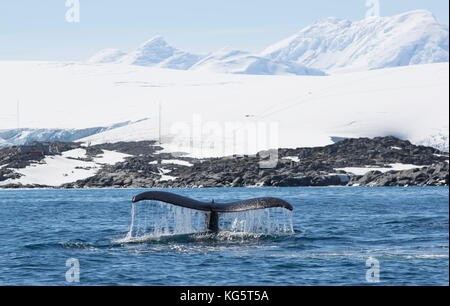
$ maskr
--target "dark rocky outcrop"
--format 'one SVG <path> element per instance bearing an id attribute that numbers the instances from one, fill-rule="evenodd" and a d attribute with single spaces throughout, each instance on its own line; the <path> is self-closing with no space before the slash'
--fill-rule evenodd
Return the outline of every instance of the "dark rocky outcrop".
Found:
<path id="1" fill-rule="evenodd" d="M 352 178 L 349 184 L 351 185 L 370 186 L 449 186 L 449 163 L 439 163 L 426 167 L 400 171 L 390 171 L 382 174 L 380 171 L 371 171 L 362 176 L 356 176 Z"/>
<path id="2" fill-rule="evenodd" d="M 83 188 L 87 187 L 91 188 L 110 187 L 116 188 L 129 187 L 138 187 L 147 186 L 154 187 L 154 182 L 158 182 L 160 178 L 158 167 L 149 163 L 156 159 L 147 154 L 146 156 L 132 157 L 123 162 L 112 165 L 105 165 L 96 175 L 89 178 L 72 183 L 64 184 L 61 188 Z"/>
<path id="3" fill-rule="evenodd" d="M 310 148 L 278 149 L 279 160 L 275 168 L 262 170 L 259 166 L 260 158 L 259 154 L 251 156 L 238 156 L 202 159 L 194 159 L 168 153 L 160 153 L 161 148 L 151 141 L 135 142 L 124 142 L 91 146 L 87 148 L 87 158 L 91 159 L 107 150 L 116 151 L 132 155 L 122 162 L 112 165 L 106 165 L 93 176 L 87 179 L 63 185 L 62 188 L 83 188 L 112 187 L 116 188 L 153 187 L 234 187 L 257 186 L 291 187 L 300 186 L 440 186 L 449 184 L 449 174 L 448 153 L 444 153 L 434 148 L 414 145 L 409 142 L 392 137 L 345 139 L 329 146 Z M 14 148 L 0 150 L 0 165 L 7 164 L 9 166 L 0 168 L 0 181 L 11 178 L 18 174 L 10 169 L 15 162 L 19 168 L 32 162 L 24 157 L 19 156 Z M 411 164 L 419 167 L 411 170 L 380 172 L 382 171 L 372 171 L 360 176 L 337 169 L 351 167 L 391 168 L 390 164 Z M 175 158 L 192 164 L 192 166 L 176 164 L 161 164 L 161 161 Z M 58 144 L 61 151 L 82 146 L 76 143 Z M 173 179 L 161 179 L 167 174 Z"/>
<path id="4" fill-rule="evenodd" d="M 126 142 L 108 143 L 90 146 L 88 150 L 109 150 L 136 156 L 145 155 L 150 155 L 154 154 L 158 151 L 162 150 L 162 147 L 156 145 L 156 141 L 139 141 L 137 142 Z"/>
<path id="5" fill-rule="evenodd" d="M 178 187 L 182 188 L 191 187 L 234 187 L 257 186 L 289 187 L 300 186 L 394 186 L 432 185 L 433 186 L 448 185 L 448 154 L 443 154 L 439 150 L 429 147 L 411 145 L 410 141 L 405 141 L 392 137 L 381 137 L 372 139 L 365 138 L 355 139 L 347 139 L 329 146 L 314 148 L 280 149 L 278 165 L 272 169 L 261 169 L 259 166 L 260 156 L 237 156 L 199 160 L 183 158 L 194 165 L 190 167 L 177 165 L 164 165 L 164 169 L 170 170 L 169 175 L 177 179 L 171 180 L 161 180 L 160 165 L 148 165 L 152 161 L 175 158 L 170 154 L 151 154 L 136 156 L 112 167 L 106 167 L 94 177 L 63 187 Z M 410 164 L 426 167 L 404 171 L 370 172 L 363 176 L 359 176 L 335 169 L 349 167 L 362 167 L 367 166 L 388 168 L 394 163 Z"/>

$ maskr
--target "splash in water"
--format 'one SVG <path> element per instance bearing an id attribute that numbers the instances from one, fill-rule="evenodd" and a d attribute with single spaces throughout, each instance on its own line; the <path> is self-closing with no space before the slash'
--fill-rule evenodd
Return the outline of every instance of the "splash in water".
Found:
<path id="1" fill-rule="evenodd" d="M 171 205 L 157 201 L 145 201 L 138 203 L 132 203 L 131 214 L 131 221 L 128 233 L 123 241 L 134 241 L 156 237 L 201 233 L 205 233 L 205 213 L 200 211 L 190 209 Z M 282 208 L 272 208 L 267 209 L 228 213 L 220 214 L 220 231 L 243 234 L 266 234 L 273 235 L 290 233 L 294 232 L 293 227 L 292 212 Z"/>

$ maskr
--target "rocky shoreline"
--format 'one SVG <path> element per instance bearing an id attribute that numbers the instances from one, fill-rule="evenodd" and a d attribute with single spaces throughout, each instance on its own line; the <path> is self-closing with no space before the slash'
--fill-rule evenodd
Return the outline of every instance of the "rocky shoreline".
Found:
<path id="1" fill-rule="evenodd" d="M 153 141 L 133 142 L 124 142 L 91 146 L 86 148 L 79 143 L 56 143 L 60 152 L 78 148 L 86 149 L 87 160 L 99 155 L 105 150 L 110 150 L 131 155 L 122 162 L 111 165 L 104 165 L 94 176 L 59 186 L 47 186 L 38 184 L 24 185 L 15 183 L 3 184 L 0 188 L 41 188 L 45 187 L 64 188 L 168 188 L 223 187 L 282 187 L 335 186 L 449 186 L 449 155 L 434 148 L 414 145 L 409 142 L 392 137 L 347 139 L 325 147 L 289 149 L 278 149 L 279 161 L 274 169 L 263 169 L 259 168 L 260 155 L 196 159 L 177 154 L 161 153 L 161 148 Z M 43 162 L 42 158 L 33 160 L 25 154 L 19 153 L 16 146 L 0 150 L 0 183 L 19 178 L 20 174 L 14 171 L 36 162 Z M 408 165 L 409 169 L 396 169 L 396 165 Z"/>

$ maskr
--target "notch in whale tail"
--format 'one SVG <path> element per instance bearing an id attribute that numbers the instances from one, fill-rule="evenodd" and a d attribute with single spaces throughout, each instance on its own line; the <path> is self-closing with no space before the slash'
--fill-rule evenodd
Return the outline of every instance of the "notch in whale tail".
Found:
<path id="1" fill-rule="evenodd" d="M 292 211 L 293 209 L 292 205 L 282 199 L 269 197 L 260 198 L 256 198 L 228 203 L 218 203 L 213 201 L 211 202 L 202 202 L 190 198 L 167 192 L 155 191 L 149 191 L 136 195 L 132 200 L 133 203 L 145 200 L 154 200 L 178 206 L 205 212 L 205 225 L 206 229 L 215 232 L 219 232 L 219 214 L 224 213 L 241 212 L 246 211 L 280 207 Z"/>

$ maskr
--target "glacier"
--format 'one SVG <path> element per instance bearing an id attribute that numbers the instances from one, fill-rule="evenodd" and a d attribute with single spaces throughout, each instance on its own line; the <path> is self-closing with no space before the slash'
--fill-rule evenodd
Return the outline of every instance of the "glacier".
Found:
<path id="1" fill-rule="evenodd" d="M 137 123 L 146 119 L 135 121 L 129 121 L 117 123 L 106 127 L 97 127 L 78 129 L 47 128 L 21 128 L 0 130 L 0 148 L 12 146 L 22 145 L 28 142 L 34 141 L 53 142 L 70 142 L 118 128 L 128 125 Z"/>

